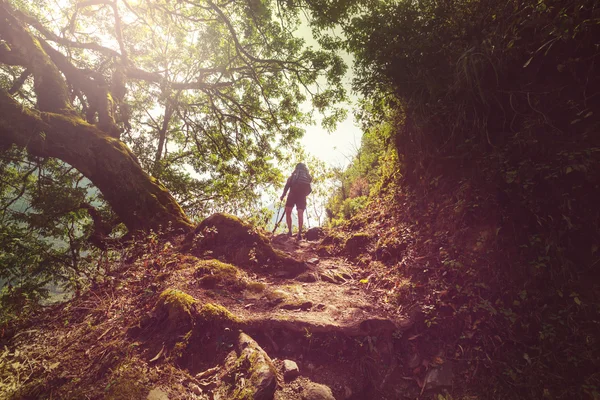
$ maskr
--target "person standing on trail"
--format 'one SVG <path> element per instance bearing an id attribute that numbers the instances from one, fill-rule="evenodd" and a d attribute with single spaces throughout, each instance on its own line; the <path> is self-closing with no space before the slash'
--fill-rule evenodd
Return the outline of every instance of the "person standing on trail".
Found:
<path id="1" fill-rule="evenodd" d="M 288 236 L 292 236 L 292 218 L 291 214 L 294 206 L 296 206 L 298 217 L 298 240 L 302 239 L 303 215 L 304 211 L 306 208 L 306 198 L 312 192 L 311 184 L 312 178 L 305 164 L 303 163 L 298 163 L 295 168 L 292 174 L 287 180 L 283 193 L 279 200 L 283 200 L 288 190 L 290 191 L 285 204 L 286 221 L 288 229 Z"/>

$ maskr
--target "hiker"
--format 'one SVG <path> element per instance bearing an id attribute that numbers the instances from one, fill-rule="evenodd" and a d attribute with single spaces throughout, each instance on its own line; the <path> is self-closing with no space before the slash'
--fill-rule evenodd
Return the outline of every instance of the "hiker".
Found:
<path id="1" fill-rule="evenodd" d="M 291 214 L 294 206 L 296 206 L 298 214 L 298 240 L 302 239 L 303 215 L 304 211 L 306 208 L 306 198 L 312 191 L 311 184 L 312 178 L 305 164 L 298 162 L 292 175 L 288 178 L 282 195 L 279 200 L 283 200 L 289 188 L 290 191 L 285 204 L 286 221 L 288 229 L 288 236 L 292 236 L 292 219 Z"/>

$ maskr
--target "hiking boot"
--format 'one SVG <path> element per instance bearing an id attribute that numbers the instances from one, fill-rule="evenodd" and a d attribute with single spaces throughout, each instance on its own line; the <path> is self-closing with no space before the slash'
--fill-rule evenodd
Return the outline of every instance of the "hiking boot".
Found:
<path id="1" fill-rule="evenodd" d="M 292 237 L 293 236 L 292 231 L 288 231 L 287 235 L 288 237 Z"/>
<path id="2" fill-rule="evenodd" d="M 302 234 L 299 232 L 297 235 L 297 240 L 300 240 L 298 241 L 302 240 Z"/>

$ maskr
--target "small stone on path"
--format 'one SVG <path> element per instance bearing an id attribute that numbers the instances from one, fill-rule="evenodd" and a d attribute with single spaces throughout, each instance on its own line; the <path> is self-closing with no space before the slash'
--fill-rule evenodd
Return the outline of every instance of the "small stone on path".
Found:
<path id="1" fill-rule="evenodd" d="M 314 273 L 309 272 L 305 272 L 297 276 L 295 279 L 300 282 L 315 282 L 318 280 Z"/>
<path id="2" fill-rule="evenodd" d="M 302 301 L 304 302 L 288 303 L 282 304 L 281 307 L 283 309 L 290 310 L 294 310 L 298 309 L 306 311 L 312 308 L 313 304 L 311 301 Z"/>
<path id="3" fill-rule="evenodd" d="M 306 262 L 309 264 L 313 264 L 314 265 L 318 264 L 320 260 L 318 259 L 320 258 L 315 257 L 310 259 L 309 258 Z"/>
<path id="4" fill-rule="evenodd" d="M 284 360 L 283 362 L 284 378 L 287 380 L 291 380 L 295 378 L 300 375 L 299 369 L 297 363 L 293 361 L 289 360 Z"/>

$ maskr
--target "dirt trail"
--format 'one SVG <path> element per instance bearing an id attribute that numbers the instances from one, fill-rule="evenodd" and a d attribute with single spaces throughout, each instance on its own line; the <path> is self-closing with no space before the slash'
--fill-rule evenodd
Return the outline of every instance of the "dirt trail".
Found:
<path id="1" fill-rule="evenodd" d="M 257 319 L 264 317 L 275 319 L 282 317 L 324 326 L 346 328 L 355 327 L 368 320 L 390 320 L 390 316 L 375 307 L 376 299 L 364 290 L 365 286 L 356 277 L 352 265 L 342 258 L 317 257 L 315 242 L 301 241 L 280 234 L 272 242 L 274 247 L 285 252 L 295 259 L 304 262 L 308 265 L 308 271 L 295 278 L 276 277 L 276 274 L 261 278 L 269 289 L 266 296 L 262 294 L 247 297 L 243 303 L 233 302 L 227 305 L 230 310 L 240 315 Z"/>
<path id="2" fill-rule="evenodd" d="M 280 368 L 285 358 L 299 363 L 302 377 L 289 382 L 281 382 L 275 398 L 290 400 L 304 398 L 299 395 L 311 381 L 325 384 L 332 389 L 336 399 L 395 398 L 395 394 L 383 396 L 383 387 L 389 382 L 396 381 L 395 387 L 384 391 L 406 390 L 407 384 L 397 367 L 397 338 L 410 327 L 410 323 L 386 312 L 377 301 L 376 295 L 368 291 L 365 282 L 361 283 L 360 269 L 344 258 L 317 256 L 318 243 L 279 235 L 271 238 L 271 245 L 277 250 L 284 252 L 295 260 L 305 262 L 307 269 L 299 275 L 292 277 L 284 269 L 261 273 L 248 272 L 251 279 L 264 285 L 264 290 L 256 292 L 249 290 L 212 290 L 212 297 L 207 297 L 207 292 L 198 286 L 197 281 L 192 274 L 193 270 L 183 270 L 171 277 L 171 282 L 202 303 L 213 302 L 225 307 L 246 324 L 243 330 L 256 340 Z M 209 366 L 202 365 L 190 368 L 193 374 Z"/>
<path id="3" fill-rule="evenodd" d="M 41 314 L 32 322 L 36 327 L 4 340 L 5 351 L 0 358 L 0 366 L 31 365 L 30 378 L 22 379 L 17 375 L 5 375 L 0 367 L 0 377 L 21 391 L 14 398 L 34 398 L 41 393 L 51 393 L 61 398 L 146 398 L 148 388 L 170 394 L 159 398 L 208 400 L 241 399 L 309 400 L 396 399 L 414 391 L 415 385 L 404 378 L 400 359 L 410 352 L 410 344 L 404 335 L 410 324 L 387 313 L 373 293 L 361 282 L 360 269 L 344 258 L 317 256 L 318 242 L 302 241 L 282 235 L 268 238 L 231 219 L 222 219 L 238 226 L 232 229 L 238 238 L 207 237 L 212 247 L 207 250 L 195 243 L 191 251 L 200 248 L 194 256 L 175 247 L 152 243 L 124 262 L 121 268 L 103 284 L 70 302 L 53 307 L 53 312 Z M 268 257 L 278 254 L 279 263 L 214 264 L 218 250 L 222 259 L 248 253 L 243 243 L 252 245 Z M 205 286 L 198 272 L 207 265 L 221 265 L 222 279 L 236 278 L 221 285 Z M 289 379 L 284 360 L 297 363 L 299 376 Z M 126 387 L 137 392 L 118 397 Z M 293 264 L 293 271 L 284 262 Z"/>

